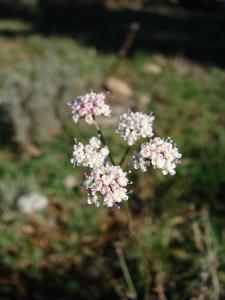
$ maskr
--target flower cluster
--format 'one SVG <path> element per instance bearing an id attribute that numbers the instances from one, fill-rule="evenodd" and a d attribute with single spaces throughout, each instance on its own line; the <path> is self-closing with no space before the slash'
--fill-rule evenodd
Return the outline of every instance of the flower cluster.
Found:
<path id="1" fill-rule="evenodd" d="M 88 193 L 87 200 L 88 204 L 94 204 L 99 207 L 101 203 L 107 207 L 111 207 L 116 204 L 128 199 L 126 186 L 128 185 L 127 173 L 122 170 L 119 166 L 115 166 L 108 162 L 107 161 L 109 150 L 105 145 L 103 148 L 100 139 L 95 137 L 91 137 L 88 144 L 84 145 L 80 142 L 75 141 L 73 148 L 73 156 L 70 162 L 75 166 L 81 166 L 88 167 L 91 169 L 89 174 L 88 174 L 83 182 L 83 186 L 84 186 Z"/>
<path id="2" fill-rule="evenodd" d="M 81 166 L 93 168 L 97 168 L 101 167 L 104 163 L 109 153 L 109 151 L 107 147 L 101 147 L 101 142 L 99 138 L 93 137 L 92 137 L 87 145 L 83 145 L 82 143 L 78 142 L 75 139 L 75 143 L 73 147 L 73 156 L 71 160 L 71 163 L 75 166 Z"/>
<path id="3" fill-rule="evenodd" d="M 147 115 L 141 112 L 136 112 L 136 113 L 129 111 L 128 112 L 123 114 L 120 118 L 119 127 L 118 125 L 117 133 L 119 133 L 123 139 L 127 142 L 129 146 L 133 145 L 136 141 L 142 137 L 142 138 L 151 137 L 153 136 L 153 130 L 152 128 L 154 119 L 155 119 L 153 115 Z"/>
<path id="4" fill-rule="evenodd" d="M 90 125 L 94 123 L 94 117 L 102 115 L 109 117 L 111 112 L 109 106 L 105 104 L 105 101 L 106 97 L 104 93 L 96 93 L 92 91 L 91 92 L 82 96 L 79 96 L 70 103 L 68 104 L 71 106 L 72 112 L 72 117 L 74 122 L 77 123 L 80 118 L 85 118 L 86 123 Z"/>
<path id="5" fill-rule="evenodd" d="M 182 155 L 179 153 L 177 147 L 172 145 L 173 143 L 171 139 L 164 140 L 158 137 L 156 137 L 148 142 L 141 145 L 141 149 L 139 153 L 133 153 L 133 165 L 135 169 L 140 169 L 144 172 L 147 172 L 147 167 L 151 165 L 155 168 L 161 169 L 163 174 L 166 175 L 168 174 L 173 175 L 176 173 L 175 170 L 176 164 L 180 163 L 180 159 Z"/>
<path id="6" fill-rule="evenodd" d="M 96 169 L 92 169 L 89 175 L 86 175 L 83 185 L 88 192 L 87 200 L 88 204 L 94 204 L 98 207 L 101 203 L 108 207 L 112 207 L 113 205 L 117 205 L 117 203 L 128 200 L 127 190 L 126 187 L 128 184 L 127 173 L 122 170 L 120 166 L 114 166 L 108 163 L 107 163 L 100 168 Z"/>
<path id="7" fill-rule="evenodd" d="M 89 172 L 85 176 L 83 186 L 87 193 L 87 203 L 96 205 L 97 206 L 104 205 L 108 207 L 116 206 L 123 201 L 128 201 L 128 193 L 127 186 L 129 182 L 127 177 L 127 173 L 122 170 L 121 166 L 115 164 L 105 143 L 105 140 L 97 121 L 96 117 L 101 115 L 110 116 L 110 110 L 109 106 L 105 104 L 105 94 L 101 93 L 98 94 L 91 91 L 90 93 L 83 96 L 79 96 L 70 104 L 72 112 L 73 119 L 75 123 L 81 118 L 85 118 L 86 123 L 91 124 L 95 124 L 98 133 L 98 137 L 92 137 L 86 145 L 76 140 L 73 146 L 73 155 L 70 162 L 75 166 L 81 166 L 89 168 Z M 153 137 L 153 122 L 155 118 L 152 114 L 148 115 L 141 112 L 133 112 L 129 111 L 121 115 L 117 131 L 117 133 L 126 141 L 129 146 L 133 145 L 142 138 L 150 138 L 149 141 L 141 144 L 138 152 L 133 153 L 133 158 L 131 163 L 135 169 L 140 169 L 145 173 L 149 166 L 160 169 L 164 175 L 174 175 L 176 166 L 180 161 L 181 156 L 177 148 L 169 138 L 165 140 L 158 137 Z M 128 147 L 121 159 L 121 165 L 126 161 L 126 156 L 132 147 Z"/>

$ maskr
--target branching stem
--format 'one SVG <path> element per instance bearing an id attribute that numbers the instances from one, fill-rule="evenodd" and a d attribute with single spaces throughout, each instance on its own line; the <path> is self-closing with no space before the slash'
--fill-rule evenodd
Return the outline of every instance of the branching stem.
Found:
<path id="1" fill-rule="evenodd" d="M 108 147 L 107 145 L 104 137 L 100 127 L 96 119 L 95 118 L 94 116 L 94 124 L 96 128 L 98 134 L 100 138 L 103 145 Z M 109 153 L 109 158 L 112 164 L 115 165 L 115 163 L 113 159 L 110 150 Z"/>
<path id="2" fill-rule="evenodd" d="M 124 165 L 123 164 L 126 160 L 127 156 L 131 150 L 131 146 L 128 146 L 125 151 L 119 163 L 120 166 Z"/>

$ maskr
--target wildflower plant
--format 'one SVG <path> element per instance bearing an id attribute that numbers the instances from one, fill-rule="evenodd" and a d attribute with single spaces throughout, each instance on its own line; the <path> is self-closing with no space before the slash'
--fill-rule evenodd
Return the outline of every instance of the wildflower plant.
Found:
<path id="1" fill-rule="evenodd" d="M 75 139 L 71 161 L 74 166 L 82 166 L 87 168 L 84 180 L 82 184 L 87 193 L 87 203 L 96 205 L 98 208 L 101 204 L 110 207 L 116 206 L 119 207 L 121 202 L 129 200 L 128 185 L 132 183 L 129 181 L 128 176 L 132 169 L 139 169 L 144 172 L 148 171 L 150 167 L 160 169 L 163 175 L 175 175 L 176 171 L 176 166 L 180 163 L 181 155 L 178 150 L 170 138 L 164 139 L 154 136 L 153 123 L 155 118 L 152 113 L 150 115 L 140 112 L 135 112 L 129 111 L 121 115 L 116 132 L 127 143 L 127 147 L 119 163 L 116 164 L 106 143 L 97 119 L 100 116 L 110 117 L 111 108 L 105 102 L 107 94 L 91 92 L 76 98 L 69 104 L 71 108 L 73 122 L 76 123 L 83 118 L 88 125 L 95 125 L 97 132 L 97 136 L 91 138 L 87 144 L 85 145 Z M 127 171 L 123 170 L 125 161 L 127 161 L 127 157 L 134 148 L 135 146 L 137 150 L 132 152 L 128 165 L 131 170 Z"/>

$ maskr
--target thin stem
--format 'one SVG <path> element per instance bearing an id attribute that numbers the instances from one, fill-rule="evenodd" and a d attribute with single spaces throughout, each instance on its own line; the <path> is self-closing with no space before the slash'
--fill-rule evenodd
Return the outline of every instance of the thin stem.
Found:
<path id="1" fill-rule="evenodd" d="M 131 234 L 132 236 L 134 232 L 133 229 L 133 222 L 131 212 L 127 201 L 124 201 L 124 203 L 126 211 L 128 222 L 128 223 L 129 230 Z"/>
<path id="2" fill-rule="evenodd" d="M 128 146 L 125 151 L 120 161 L 119 165 L 122 166 L 125 161 L 127 157 L 127 156 L 131 150 L 131 148 L 132 147 Z"/>
<path id="3" fill-rule="evenodd" d="M 98 134 L 100 138 L 103 145 L 108 147 L 107 145 L 104 137 L 100 127 L 96 120 L 94 116 L 93 115 L 94 120 L 94 124 L 96 128 Z M 115 163 L 113 159 L 110 150 L 109 153 L 109 158 L 112 164 L 115 165 Z"/>
<path id="4" fill-rule="evenodd" d="M 127 265 L 126 261 L 124 257 L 124 255 L 121 248 L 117 247 L 116 250 L 119 260 L 120 266 L 122 270 L 124 278 L 126 282 L 129 292 L 130 295 L 129 296 L 133 299 L 137 299 L 137 293 L 133 282 Z"/>

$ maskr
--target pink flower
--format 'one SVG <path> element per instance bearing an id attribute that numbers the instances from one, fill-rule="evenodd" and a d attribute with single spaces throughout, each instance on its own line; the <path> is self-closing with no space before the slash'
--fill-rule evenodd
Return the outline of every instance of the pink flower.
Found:
<path id="1" fill-rule="evenodd" d="M 86 122 L 86 123 L 90 125 L 94 123 L 94 116 L 98 116 L 103 115 L 109 117 L 111 112 L 109 106 L 105 104 L 105 101 L 106 97 L 104 93 L 98 93 L 98 94 L 92 91 L 91 92 L 85 95 L 81 96 L 79 96 L 70 103 L 68 104 L 71 106 L 72 114 L 72 118 L 75 123 L 77 123 L 79 119 L 84 117 Z"/>
<path id="2" fill-rule="evenodd" d="M 177 147 L 172 145 L 173 143 L 171 139 L 164 140 L 158 137 L 155 137 L 148 142 L 141 145 L 141 149 L 139 153 L 134 153 L 132 162 L 135 169 L 140 169 L 144 172 L 146 172 L 149 165 L 151 165 L 155 168 L 161 169 L 163 174 L 166 175 L 168 174 L 173 175 L 177 172 L 175 172 L 176 164 L 180 164 L 180 159 L 182 156 L 178 151 Z"/>
<path id="3" fill-rule="evenodd" d="M 128 184 L 127 173 L 122 170 L 119 166 L 114 166 L 108 163 L 100 168 L 91 170 L 90 174 L 86 175 L 83 185 L 87 191 L 88 195 L 87 200 L 88 204 L 95 204 L 97 207 L 101 204 L 108 206 L 106 207 L 111 207 L 123 201 L 127 201 L 128 199 L 127 191 L 126 187 Z"/>
<path id="4" fill-rule="evenodd" d="M 75 166 L 82 166 L 86 167 L 95 168 L 101 167 L 104 163 L 109 153 L 109 151 L 107 147 L 106 146 L 101 148 L 101 142 L 99 138 L 93 137 L 89 140 L 89 143 L 85 145 L 75 140 L 75 143 L 73 147 L 73 156 L 71 160 L 71 163 Z"/>
<path id="5" fill-rule="evenodd" d="M 109 207 L 116 206 L 123 201 L 128 201 L 128 194 L 127 185 L 132 183 L 128 181 L 127 174 L 120 166 L 115 166 L 113 159 L 106 144 L 100 128 L 97 123 L 96 116 L 110 116 L 110 107 L 105 102 L 106 97 L 104 93 L 96 93 L 92 91 L 89 93 L 78 97 L 69 104 L 71 108 L 73 121 L 76 123 L 83 117 L 87 124 L 94 124 L 98 133 L 98 137 L 92 137 L 87 144 L 83 144 L 75 140 L 71 162 L 75 166 L 80 166 L 87 167 L 88 171 L 83 182 L 83 186 L 87 193 L 87 203 L 96 205 L 98 208 L 101 204 Z M 133 153 L 132 164 L 135 169 L 140 169 L 145 173 L 150 166 L 160 169 L 164 175 L 174 175 L 176 172 L 176 167 L 180 162 L 181 155 L 177 148 L 169 138 L 165 140 L 158 137 L 153 137 L 153 124 L 155 117 L 151 114 L 148 115 L 141 112 L 135 112 L 129 111 L 121 115 L 117 130 L 117 132 L 127 143 L 130 146 L 134 145 L 137 141 L 143 138 L 151 139 L 147 142 L 141 144 L 138 152 Z M 121 166 L 126 160 L 126 155 L 128 155 L 130 148 L 128 147 L 121 159 Z"/>
<path id="6" fill-rule="evenodd" d="M 153 136 L 153 130 L 152 125 L 153 127 L 154 116 L 145 114 L 141 112 L 136 112 L 136 113 L 129 111 L 128 112 L 121 115 L 119 125 L 117 131 L 125 141 L 127 141 L 128 145 L 134 145 L 136 141 L 142 137 L 142 138 L 151 137 Z"/>

